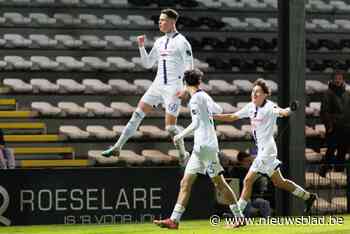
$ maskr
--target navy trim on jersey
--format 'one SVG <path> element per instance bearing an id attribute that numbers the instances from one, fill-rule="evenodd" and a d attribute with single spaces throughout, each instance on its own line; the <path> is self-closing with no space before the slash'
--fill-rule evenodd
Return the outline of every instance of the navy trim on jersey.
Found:
<path id="1" fill-rule="evenodd" d="M 163 66 L 164 80 L 164 84 L 167 84 L 167 73 L 166 64 L 166 60 L 163 60 Z"/>
<path id="2" fill-rule="evenodd" d="M 169 42 L 169 38 L 167 38 L 165 45 L 165 49 L 167 49 L 167 46 Z"/>
<path id="3" fill-rule="evenodd" d="M 181 33 L 176 32 L 178 33 L 176 33 L 171 37 L 174 38 Z"/>

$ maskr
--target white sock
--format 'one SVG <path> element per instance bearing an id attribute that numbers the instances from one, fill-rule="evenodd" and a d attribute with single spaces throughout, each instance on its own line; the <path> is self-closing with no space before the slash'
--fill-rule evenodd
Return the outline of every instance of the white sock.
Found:
<path id="1" fill-rule="evenodd" d="M 238 206 L 242 212 L 244 211 L 246 207 L 248 202 L 242 198 L 241 197 L 237 203 Z"/>
<path id="2" fill-rule="evenodd" d="M 174 208 L 171 216 L 170 219 L 177 223 L 179 223 L 180 220 L 183 213 L 184 213 L 185 209 L 186 208 L 181 205 L 177 203 Z"/>
<path id="3" fill-rule="evenodd" d="M 240 217 L 238 218 L 244 217 L 244 216 L 241 209 L 239 208 L 238 204 L 232 204 L 229 206 L 232 212 L 235 217 Z"/>
<path id="4" fill-rule="evenodd" d="M 137 129 L 145 116 L 145 114 L 141 109 L 137 108 L 134 113 L 133 113 L 131 118 L 127 124 L 117 142 L 113 147 L 114 149 L 118 148 L 121 149 L 130 137 L 131 137 L 135 134 Z"/>
<path id="5" fill-rule="evenodd" d="M 306 191 L 300 186 L 296 184 L 293 182 L 296 188 L 296 189 L 291 193 L 297 197 L 301 198 L 301 199 L 305 200 L 309 199 L 310 195 L 310 193 Z"/>

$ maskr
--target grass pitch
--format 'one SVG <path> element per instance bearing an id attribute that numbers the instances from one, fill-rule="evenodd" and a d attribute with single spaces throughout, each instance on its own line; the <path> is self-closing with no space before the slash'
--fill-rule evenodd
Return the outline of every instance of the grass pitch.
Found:
<path id="1" fill-rule="evenodd" d="M 22 226 L 0 227 L 0 233 L 3 234 L 79 234 L 125 234 L 129 233 L 150 234 L 176 233 L 179 234 L 219 234 L 232 233 L 255 234 L 268 234 L 272 233 L 283 234 L 350 234 L 350 215 L 337 216 L 343 218 L 343 224 L 322 224 L 300 225 L 301 224 L 277 225 L 255 224 L 243 227 L 235 230 L 229 229 L 225 229 L 222 223 L 216 226 L 212 226 L 209 222 L 209 220 L 191 221 L 182 221 L 179 230 L 172 230 L 162 229 L 150 223 L 142 224 L 126 224 L 104 225 L 54 225 Z"/>

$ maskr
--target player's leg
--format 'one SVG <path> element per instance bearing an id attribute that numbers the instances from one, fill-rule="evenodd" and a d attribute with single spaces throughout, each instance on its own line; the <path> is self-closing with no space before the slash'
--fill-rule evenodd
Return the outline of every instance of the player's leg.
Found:
<path id="1" fill-rule="evenodd" d="M 171 138 L 173 139 L 174 136 L 180 133 L 180 129 L 179 128 L 176 124 L 177 120 L 177 117 L 171 114 L 166 113 L 165 118 L 165 122 L 166 128 L 165 126 L 166 131 L 168 131 Z M 187 152 L 185 146 L 184 141 L 183 139 L 174 144 L 175 148 L 179 151 L 180 163 L 182 165 L 189 156 L 189 153 Z"/>
<path id="2" fill-rule="evenodd" d="M 178 196 L 177 201 L 172 212 L 171 217 L 163 220 L 153 220 L 154 224 L 158 225 L 158 226 L 170 229 L 178 229 L 179 223 L 188 203 L 191 193 L 192 186 L 198 176 L 195 174 L 184 174 L 184 176 L 181 181 L 180 184 L 180 190 Z"/>
<path id="3" fill-rule="evenodd" d="M 0 169 L 7 169 L 7 166 L 5 157 L 3 152 L 3 148 L 0 148 Z"/>
<path id="4" fill-rule="evenodd" d="M 244 217 L 242 212 L 238 206 L 236 196 L 234 192 L 231 188 L 227 183 L 223 176 L 224 175 L 217 175 L 211 179 L 214 185 L 216 190 L 221 194 L 223 195 L 224 201 L 227 206 L 228 204 L 232 212 L 235 217 L 242 218 Z"/>
<path id="5" fill-rule="evenodd" d="M 153 106 L 157 106 L 161 101 L 161 93 L 158 86 L 156 84 L 152 84 L 150 88 L 148 89 L 139 102 L 137 107 L 132 116 L 128 122 L 117 142 L 110 148 L 102 152 L 102 156 L 108 157 L 113 156 L 119 156 L 120 151 L 129 138 L 131 138 L 136 132 L 143 119 L 147 114 L 153 110 Z"/>
<path id="6" fill-rule="evenodd" d="M 165 127 L 166 131 L 168 131 L 172 139 L 175 135 L 176 135 L 180 133 L 180 129 L 179 128 L 176 124 L 177 124 L 177 117 L 179 114 L 181 106 L 181 101 L 176 95 L 177 90 L 180 90 L 182 86 L 174 86 L 172 89 L 164 90 L 163 99 L 164 101 L 166 114 L 165 115 Z M 179 152 L 180 159 L 180 163 L 185 161 L 185 160 L 189 155 L 185 148 L 184 141 L 185 140 L 181 140 L 176 143 L 176 145 L 174 142 L 175 147 Z"/>
<path id="7" fill-rule="evenodd" d="M 243 181 L 243 187 L 238 203 L 239 208 L 243 211 L 242 212 L 244 211 L 246 207 L 248 202 L 251 197 L 253 185 L 255 181 L 257 176 L 257 172 L 251 169 L 254 165 L 254 161 L 250 169 L 246 175 Z"/>
<path id="8" fill-rule="evenodd" d="M 293 194 L 293 195 L 302 199 L 305 201 L 306 207 L 305 212 L 310 212 L 310 210 L 314 202 L 317 198 L 317 194 L 313 193 L 311 193 L 303 189 L 303 188 L 292 181 L 284 178 L 281 173 L 280 169 L 276 169 L 271 176 L 271 179 L 274 185 L 275 186 L 279 188 L 287 191 Z"/>
<path id="9" fill-rule="evenodd" d="M 14 169 L 15 167 L 15 159 L 13 149 L 8 148 L 4 148 L 3 151 L 3 153 L 7 161 L 7 165 L 9 169 Z"/>
<path id="10" fill-rule="evenodd" d="M 178 195 L 177 202 L 170 218 L 162 220 L 154 220 L 154 224 L 171 229 L 178 229 L 178 224 L 184 211 L 190 197 L 191 191 L 192 186 L 197 177 L 197 173 L 205 174 L 205 167 L 202 161 L 200 160 L 198 155 L 194 152 L 193 152 L 187 164 L 185 169 L 184 176 L 181 181 L 180 186 L 180 190 Z"/>
<path id="11" fill-rule="evenodd" d="M 125 128 L 123 130 L 121 135 L 118 140 L 113 146 L 106 150 L 102 152 L 102 156 L 108 157 L 111 156 L 119 156 L 119 153 L 122 148 L 129 138 L 130 138 L 136 133 L 137 129 L 141 123 L 146 114 L 152 111 L 153 107 L 150 105 L 142 101 L 140 101 L 136 109 L 133 113 Z"/>

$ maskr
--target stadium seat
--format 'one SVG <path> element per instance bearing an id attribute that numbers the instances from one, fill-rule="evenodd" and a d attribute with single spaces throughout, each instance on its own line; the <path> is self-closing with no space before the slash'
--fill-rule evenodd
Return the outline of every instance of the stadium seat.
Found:
<path id="1" fill-rule="evenodd" d="M 116 111 L 120 113 L 121 113 L 122 116 L 131 116 L 131 115 L 134 111 L 136 108 L 132 106 L 128 103 L 124 102 L 112 102 L 110 106 L 112 108 Z"/>
<path id="2" fill-rule="evenodd" d="M 253 83 L 248 80 L 234 80 L 232 83 L 237 87 L 240 93 L 250 93 L 252 91 L 253 87 Z"/>
<path id="3" fill-rule="evenodd" d="M 59 134 L 61 134 L 69 138 L 70 139 L 76 140 L 79 139 L 87 139 L 90 135 L 89 133 L 80 129 L 79 127 L 75 126 L 68 125 L 64 125 L 59 127 Z"/>
<path id="4" fill-rule="evenodd" d="M 319 132 L 314 129 L 314 128 L 309 126 L 305 126 L 305 133 L 306 137 L 316 138 L 319 137 Z"/>
<path id="5" fill-rule="evenodd" d="M 31 21 L 31 23 L 34 27 L 35 25 L 42 26 L 51 26 L 56 25 L 57 20 L 54 18 L 50 17 L 44 13 L 31 13 L 30 12 L 29 17 Z"/>
<path id="6" fill-rule="evenodd" d="M 22 14 L 14 12 L 5 12 L 3 15 L 7 24 L 14 25 L 29 25 L 31 22 L 31 18 L 25 17 Z"/>
<path id="7" fill-rule="evenodd" d="M 6 43 L 6 47 L 11 47 L 9 48 L 18 47 L 29 47 L 31 45 L 32 41 L 25 38 L 21 35 L 17 34 L 5 34 L 3 37 Z"/>
<path id="8" fill-rule="evenodd" d="M 156 126 L 148 125 L 141 125 L 139 129 L 139 130 L 143 135 L 143 136 L 148 138 L 151 139 L 165 139 L 169 138 L 169 133 L 166 131 L 161 129 Z"/>
<path id="9" fill-rule="evenodd" d="M 31 68 L 32 66 L 32 62 L 30 61 L 25 60 L 23 57 L 19 56 L 4 56 L 4 60 L 7 64 L 6 63 L 6 68 L 11 70 L 18 69 L 23 69 L 27 70 Z"/>
<path id="10" fill-rule="evenodd" d="M 90 125 L 86 127 L 86 131 L 88 132 L 90 137 L 95 137 L 98 139 L 114 139 L 116 136 L 117 135 L 116 132 L 110 130 L 103 126 L 95 125 Z"/>
<path id="11" fill-rule="evenodd" d="M 39 79 L 31 79 L 31 81 L 30 82 L 33 88 L 33 92 L 36 93 L 42 92 L 51 93 L 58 93 L 59 87 L 59 86 L 55 84 L 50 82 L 49 80 L 45 79 L 37 78 Z"/>
<path id="12" fill-rule="evenodd" d="M 217 125 L 216 128 L 216 130 L 222 134 L 221 137 L 221 139 L 242 139 L 246 137 L 247 133 L 243 131 L 238 129 L 231 125 Z"/>
<path id="13" fill-rule="evenodd" d="M 117 26 L 124 27 L 129 25 L 130 23 L 130 21 L 122 18 L 118 15 L 105 15 L 102 17 L 106 20 L 106 24 L 111 24 L 113 26 Z"/>
<path id="14" fill-rule="evenodd" d="M 135 68 L 135 64 L 132 63 L 121 57 L 107 57 L 107 62 L 111 63 L 110 64 L 110 69 L 113 70 L 125 70 L 129 71 L 134 69 Z"/>
<path id="15" fill-rule="evenodd" d="M 52 39 L 47 36 L 48 35 L 40 34 L 31 34 L 30 33 L 29 38 L 32 42 L 31 46 L 35 48 L 42 48 L 53 47 L 53 48 L 57 46 L 57 40 Z"/>
<path id="16" fill-rule="evenodd" d="M 89 70 L 107 70 L 109 68 L 110 64 L 97 57 L 82 57 L 81 61 L 85 63 L 85 68 Z"/>
<path id="17" fill-rule="evenodd" d="M 10 87 L 11 91 L 16 92 L 23 93 L 32 92 L 33 88 L 31 84 L 28 84 L 23 81 L 20 79 L 9 78 L 5 78 L 3 81 L 3 84 L 9 87 Z"/>
<path id="18" fill-rule="evenodd" d="M 123 79 L 112 79 L 108 81 L 108 83 L 112 88 L 112 92 L 115 93 L 126 94 L 131 95 L 140 93 L 136 86 L 130 83 Z"/>
<path id="19" fill-rule="evenodd" d="M 85 92 L 88 93 L 107 93 L 111 91 L 112 89 L 112 87 L 108 84 L 106 84 L 102 82 L 98 79 L 84 79 L 82 83 L 85 87 Z"/>
<path id="20" fill-rule="evenodd" d="M 113 48 L 131 48 L 132 46 L 132 41 L 125 40 L 123 37 L 115 35 L 107 35 L 109 36 L 104 36 L 104 38 L 108 46 L 108 47 Z"/>
<path id="21" fill-rule="evenodd" d="M 59 87 L 59 91 L 62 93 L 80 93 L 85 91 L 85 86 L 79 83 L 72 79 L 58 79 L 56 82 Z"/>
<path id="22" fill-rule="evenodd" d="M 173 165 L 178 163 L 178 158 L 165 154 L 157 150 L 142 150 L 141 154 L 145 157 L 146 161 L 145 163 L 148 163 L 152 165 Z"/>
<path id="23" fill-rule="evenodd" d="M 81 35 L 80 38 L 80 40 L 82 43 L 81 47 L 90 48 L 103 49 L 107 46 L 107 42 L 106 40 L 102 40 L 95 35 Z"/>
<path id="24" fill-rule="evenodd" d="M 57 47 L 66 48 L 71 48 L 69 49 L 77 48 L 81 47 L 82 43 L 82 41 L 80 40 L 78 40 L 69 35 L 60 34 L 56 34 L 58 35 L 55 35 L 54 39 L 58 42 Z"/>
<path id="25" fill-rule="evenodd" d="M 85 65 L 84 62 L 77 61 L 75 58 L 68 56 L 58 56 L 57 55 L 56 60 L 59 64 L 59 67 L 56 69 L 63 70 L 79 70 L 83 69 Z"/>
<path id="26" fill-rule="evenodd" d="M 306 172 L 305 175 L 305 184 L 306 188 L 313 188 L 322 187 L 326 187 L 330 185 L 330 179 L 328 178 L 323 177 L 319 176 L 320 175 L 315 172 Z"/>
<path id="27" fill-rule="evenodd" d="M 105 117 L 114 116 L 120 116 L 120 113 L 114 111 L 114 109 L 110 107 L 105 106 L 103 103 L 97 102 L 86 102 L 84 105 L 85 109 L 86 108 L 92 113 L 96 116 L 107 116 Z"/>
<path id="28" fill-rule="evenodd" d="M 55 61 L 54 61 L 47 57 L 43 56 L 32 56 L 31 55 L 30 60 L 32 63 L 32 69 L 35 70 L 55 70 L 57 67 L 58 69 L 59 63 Z"/>
<path id="29" fill-rule="evenodd" d="M 37 111 L 40 115 L 46 116 L 56 116 L 61 114 L 62 112 L 63 111 L 59 108 L 51 105 L 50 103 L 46 102 L 32 102 L 31 104 L 31 108 L 33 111 Z"/>
<path id="30" fill-rule="evenodd" d="M 73 102 L 58 102 L 58 106 L 65 114 L 66 115 L 74 115 L 83 116 L 87 116 L 88 112 L 88 109 L 84 107 L 82 107 L 77 104 Z"/>
<path id="31" fill-rule="evenodd" d="M 117 134 L 118 138 L 120 136 L 122 132 L 125 127 L 124 125 L 115 125 L 114 127 L 113 125 L 113 131 Z M 140 131 L 136 131 L 136 133 L 131 137 L 134 139 L 139 139 L 143 137 L 142 133 Z"/>
<path id="32" fill-rule="evenodd" d="M 81 20 L 78 18 L 76 18 L 69 14 L 59 13 L 55 13 L 54 15 L 54 19 L 55 17 L 57 23 L 60 24 L 67 26 L 77 26 L 81 24 Z"/>
<path id="33" fill-rule="evenodd" d="M 221 108 L 222 106 L 223 112 L 224 113 L 233 113 L 237 111 L 237 108 L 233 106 L 229 103 L 225 102 L 217 102 L 217 103 Z"/>
<path id="34" fill-rule="evenodd" d="M 151 80 L 143 79 L 136 79 L 135 81 L 134 79 L 134 84 L 139 92 L 142 93 L 146 92 L 152 84 L 152 81 Z"/>
<path id="35" fill-rule="evenodd" d="M 208 84 L 212 87 L 211 93 L 216 94 L 236 94 L 238 90 L 237 91 L 237 86 L 234 85 L 229 83 L 226 81 L 222 80 L 218 80 L 212 79 L 213 80 L 209 80 Z"/>
<path id="36" fill-rule="evenodd" d="M 305 151 L 305 156 L 307 161 L 313 163 L 317 162 L 321 162 L 322 158 L 323 160 L 323 155 L 321 153 L 317 152 L 316 153 L 313 149 L 309 148 L 306 148 Z"/>
<path id="37" fill-rule="evenodd" d="M 81 24 L 96 27 L 100 27 L 105 25 L 106 24 L 106 20 L 105 19 L 101 19 L 96 16 L 97 15 L 89 14 L 80 14 L 79 17 Z"/>
<path id="38" fill-rule="evenodd" d="M 219 152 L 220 157 L 220 161 L 222 162 L 223 166 L 227 167 L 228 166 L 237 165 L 238 161 L 238 156 L 240 151 L 235 149 L 224 149 Z"/>

